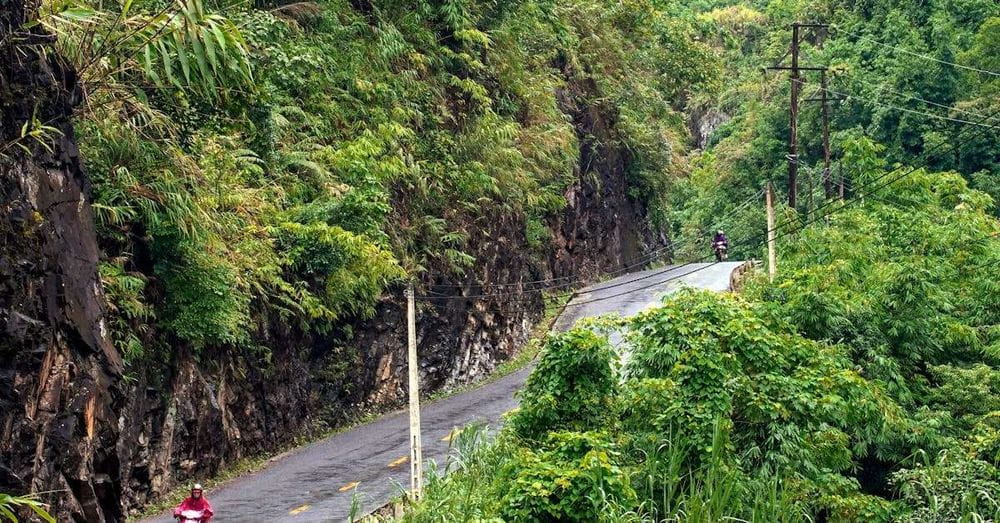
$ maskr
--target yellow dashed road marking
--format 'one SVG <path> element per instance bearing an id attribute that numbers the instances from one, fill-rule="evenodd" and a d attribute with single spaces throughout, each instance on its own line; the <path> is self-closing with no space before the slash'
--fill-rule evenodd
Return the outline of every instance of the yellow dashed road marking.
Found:
<path id="1" fill-rule="evenodd" d="M 388 467 L 393 468 L 391 467 L 396 467 L 405 463 L 409 460 L 408 456 L 404 456 L 395 460 L 388 464 Z"/>
<path id="2" fill-rule="evenodd" d="M 291 515 L 296 515 L 305 511 L 309 509 L 311 505 L 307 504 L 305 504 L 291 510 L 289 513 Z"/>
<path id="3" fill-rule="evenodd" d="M 351 482 L 339 488 L 339 492 L 344 492 L 353 489 L 360 483 L 355 481 L 356 482 Z"/>
<path id="4" fill-rule="evenodd" d="M 441 441 L 446 442 L 450 442 L 462 432 L 462 429 L 453 429 L 448 435 L 444 437 Z"/>

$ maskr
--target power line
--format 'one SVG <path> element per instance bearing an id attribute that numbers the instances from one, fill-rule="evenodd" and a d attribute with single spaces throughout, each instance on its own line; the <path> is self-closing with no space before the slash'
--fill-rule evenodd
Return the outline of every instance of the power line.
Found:
<path id="1" fill-rule="evenodd" d="M 873 88 L 879 91 L 883 91 L 924 103 L 957 112 L 980 118 L 984 118 L 982 114 L 962 109 L 912 95 L 890 89 L 887 84 L 877 84 L 861 80 L 854 76 L 853 80 L 857 83 Z"/>
<path id="2" fill-rule="evenodd" d="M 1000 127 L 979 122 L 975 122 L 941 115 L 940 114 L 924 112 L 875 101 L 867 98 L 840 92 L 829 89 L 819 88 L 822 90 L 842 97 L 845 99 L 854 99 L 874 105 L 900 111 L 953 122 L 984 127 L 990 129 L 1000 129 Z"/>
<path id="3" fill-rule="evenodd" d="M 845 209 L 850 205 L 865 198 L 927 166 L 925 157 L 925 164 L 913 168 L 864 193 L 859 190 L 857 194 L 851 198 L 843 201 L 841 205 L 820 216 L 809 218 L 796 228 L 788 230 L 777 236 L 775 240 L 797 233 L 814 223 L 827 218 Z M 624 292 L 566 305 L 567 308 L 605 300 L 653 287 L 714 266 L 720 262 L 714 262 L 683 274 L 657 281 L 645 286 L 629 290 Z M 903 169 L 902 165 L 886 172 L 862 186 L 861 189 L 866 189 L 897 172 Z M 966 138 L 952 146 L 948 152 L 952 152 L 962 147 L 978 134 L 986 132 L 982 130 L 976 130 L 974 135 Z M 775 231 L 799 221 L 793 218 L 775 227 Z M 751 244 L 756 243 L 758 248 L 763 245 L 760 241 L 762 235 L 758 235 L 753 239 L 743 244 Z M 704 260 L 709 257 L 704 257 L 670 270 L 675 270 Z M 942 145 L 940 144 L 925 152 L 923 156 L 927 157 Z M 815 210 L 818 210 L 831 204 L 837 200 L 829 200 Z M 1000 115 L 1000 109 L 986 118 L 990 119 Z M 639 280 L 630 280 L 629 284 Z M 664 271 L 656 274 L 663 274 Z"/>
<path id="4" fill-rule="evenodd" d="M 660 272 L 647 275 L 640 278 L 606 286 L 592 289 L 592 291 L 596 291 L 619 287 L 633 283 L 636 281 L 653 278 L 666 272 L 704 261 L 711 258 L 711 254 L 674 268 L 666 269 Z M 432 297 L 425 296 L 420 298 L 425 300 L 444 299 L 471 299 L 491 297 L 498 297 L 518 295 L 522 295 L 526 292 L 499 293 L 474 295 L 447 297 L 448 296 Z M 903 166 L 890 170 L 868 183 L 858 189 L 858 192 L 874 184 L 897 171 L 901 170 Z M 778 231 L 795 224 L 798 220 L 794 218 L 788 220 L 783 223 L 776 226 L 774 231 Z M 831 199 L 809 212 L 807 216 L 812 215 L 818 211 L 833 204 L 836 200 Z M 843 205 L 829 213 L 824 214 L 821 218 L 825 218 L 837 212 L 847 205 Z M 926 152 L 925 156 L 938 147 L 945 142 L 940 142 L 937 146 Z M 654 282 L 651 287 L 671 280 L 667 279 L 659 282 Z M 789 233 L 782 233 L 775 238 L 776 240 L 787 235 Z M 802 226 L 807 225 L 816 221 L 808 219 Z M 627 292 L 645 289 L 651 286 L 646 286 L 637 289 L 633 289 Z M 540 292 L 547 289 L 537 289 L 527 292 Z M 917 170 L 914 169 L 902 176 L 904 177 Z M 616 294 L 602 299 L 619 296 L 622 294 Z M 854 201 L 857 197 L 847 200 L 849 202 Z M 901 178 L 900 177 L 890 181 L 890 183 Z M 993 115 L 1000 114 L 999 111 Z M 755 240 L 759 239 L 760 235 Z"/>
<path id="5" fill-rule="evenodd" d="M 902 169 L 902 166 L 890 170 L 859 188 L 858 195 L 844 201 L 842 205 L 820 216 L 807 220 L 797 228 L 786 231 L 776 237 L 775 240 L 794 234 L 815 222 L 828 217 L 844 209 L 849 205 L 898 181 L 926 166 L 922 165 L 894 178 L 870 191 L 862 194 L 861 191 Z M 629 294 L 636 291 L 650 288 L 699 271 L 718 263 L 716 262 L 687 273 L 655 282 L 651 284 L 624 292 L 567 305 L 567 307 L 587 304 Z M 649 279 L 653 277 L 710 259 L 712 255 L 708 255 L 677 267 L 667 269 L 638 278 L 615 284 L 594 288 L 590 292 L 605 290 L 631 284 L 641 280 Z M 796 223 L 797 219 L 790 219 L 775 227 L 775 232 Z M 760 234 L 752 240 L 748 244 L 757 243 L 756 247 L 761 247 Z M 828 202 L 815 209 L 813 213 L 832 204 L 836 200 L 829 200 Z M 952 151 L 964 145 L 964 142 L 952 147 Z M 1000 112 L 998 110 L 991 118 L 997 116 Z M 929 155 L 936 147 L 924 154 Z"/>
<path id="6" fill-rule="evenodd" d="M 507 293 L 483 293 L 479 294 L 450 296 L 446 295 L 431 296 L 423 295 L 414 297 L 425 301 L 449 299 L 456 300 L 508 296 L 539 292 L 585 283 L 582 279 L 541 288 L 514 291 Z M 751 204 L 762 194 L 763 190 L 760 190 L 741 204 L 716 221 L 716 225 L 720 224 L 740 210 Z M 628 274 L 630 270 L 656 260 L 659 256 L 654 256 L 644 261 L 622 267 L 607 276 L 615 277 Z M 657 251 L 663 252 L 669 248 L 676 249 L 678 245 L 682 246 L 686 243 L 674 244 Z M 521 285 L 516 283 L 508 283 L 504 284 L 495 284 L 492 286 L 502 286 Z M 654 273 L 639 279 L 645 279 L 658 275 Z M 611 287 L 621 286 L 616 284 Z M 688 243 L 695 241 L 691 239 Z"/>
<path id="7" fill-rule="evenodd" d="M 669 250 L 676 250 L 697 241 L 692 239 L 685 242 L 673 243 L 641 256 L 634 258 L 628 263 L 604 276 L 615 277 L 629 273 L 632 269 L 649 264 L 658 259 Z M 438 296 L 417 296 L 416 299 L 443 299 L 447 298 L 454 299 L 475 298 L 522 294 L 530 292 L 539 292 L 586 283 L 583 278 L 567 282 L 538 288 L 515 291 L 508 293 L 483 293 L 475 295 L 444 295 L 437 292 Z M 714 222 L 712 227 L 708 229 L 709 233 L 716 226 L 726 223 L 725 221 L 752 203 L 763 194 L 763 188 L 749 198 Z M 571 276 L 553 278 L 528 282 L 516 282 L 481 285 L 473 285 L 484 288 L 524 286 L 537 283 L 549 283 L 555 281 L 570 280 Z M 466 285 L 449 284 L 432 285 L 431 287 L 462 288 Z"/>
<path id="8" fill-rule="evenodd" d="M 905 108 L 894 106 L 890 104 L 882 104 L 860 97 L 834 91 L 821 87 L 820 89 L 826 92 L 844 97 L 846 99 L 856 99 L 877 105 L 888 107 L 897 110 L 918 114 L 929 117 L 943 119 L 983 127 L 987 129 L 996 129 L 997 127 L 983 123 L 997 116 L 1000 112 L 995 113 L 989 117 L 984 117 L 981 121 L 977 122 L 952 118 L 930 113 L 926 113 Z M 902 165 L 883 174 L 865 185 L 858 190 L 858 194 L 862 194 L 860 189 L 864 189 L 900 170 Z M 594 289 L 594 291 L 621 286 L 643 279 L 650 278 L 667 271 L 662 271 L 641 278 Z M 842 206 L 828 213 L 824 213 L 820 218 L 824 219 L 857 200 L 858 196 L 846 201 Z M 917 170 L 917 167 L 902 175 L 890 180 L 885 184 L 876 188 L 878 190 L 894 182 L 899 180 Z M 490 295 L 472 296 L 457 296 L 453 299 L 459 299 L 479 297 L 501 297 L 504 295 L 498 294 L 488 294 Z M 830 205 L 836 200 L 831 199 L 818 207 L 810 211 L 810 215 Z M 792 224 L 798 220 L 792 219 L 776 227 L 776 231 Z M 940 142 L 937 146 L 933 147 L 924 153 L 924 156 L 928 156 L 946 142 Z M 803 227 L 817 220 L 815 218 L 808 220 L 802 224 Z M 964 142 L 952 147 L 952 150 L 956 150 L 964 144 Z M 796 78 L 792 82 L 800 84 L 803 81 Z M 606 299 L 621 295 L 617 294 L 599 299 Z M 627 292 L 632 292 L 643 289 L 649 286 L 638 289 L 633 289 Z M 797 158 L 790 158 L 793 162 L 798 163 Z M 682 267 L 696 262 L 688 262 L 680 267 Z M 657 285 L 670 279 L 652 284 Z M 787 232 L 781 235 L 781 237 L 786 236 Z M 517 294 L 512 292 L 510 295 Z"/>
<path id="9" fill-rule="evenodd" d="M 938 63 L 976 72 L 996 77 L 1000 77 L 1000 73 L 994 71 L 982 69 L 955 63 L 919 53 L 900 47 L 882 42 L 871 37 L 848 31 L 843 29 L 838 26 L 834 25 L 835 30 L 859 39 L 863 39 L 868 40 L 876 44 L 884 47 L 893 49 L 906 54 L 928 60 Z"/>
<path id="10" fill-rule="evenodd" d="M 886 187 L 891 184 L 902 179 L 923 168 L 927 167 L 926 159 L 924 164 L 913 168 L 903 174 L 891 179 L 886 183 L 878 187 L 870 192 L 874 192 Z M 863 186 L 863 188 L 870 186 L 897 171 L 902 169 L 902 165 L 881 175 Z M 954 152 L 967 143 L 970 139 L 979 136 L 971 136 L 952 146 L 949 152 Z M 941 142 L 922 155 L 927 156 L 946 142 Z M 999 110 L 984 119 L 991 119 L 1000 115 L 1000 110 Z M 984 133 L 984 130 L 977 130 L 978 134 Z"/>
<path id="11" fill-rule="evenodd" d="M 903 169 L 904 165 L 900 165 L 895 168 L 886 172 L 862 186 L 851 189 L 859 192 L 890 175 Z M 927 160 L 933 152 L 949 143 L 943 141 L 936 144 L 920 155 L 924 158 L 924 168 L 927 164 Z M 833 204 L 836 200 L 831 199 L 814 209 L 813 212 L 818 211 Z M 997 117 L 1000 113 L 1000 109 L 992 114 L 983 118 L 982 122 Z M 961 142 L 952 146 L 949 152 L 953 152 L 965 144 L 965 142 Z M 971 127 L 959 132 L 955 138 L 957 139 L 969 129 L 974 129 Z M 796 220 L 793 218 L 778 226 L 780 228 Z M 915 168 L 902 176 L 906 176 L 918 169 Z M 980 135 L 986 131 L 976 129 Z M 901 179 L 901 177 L 895 179 Z"/>

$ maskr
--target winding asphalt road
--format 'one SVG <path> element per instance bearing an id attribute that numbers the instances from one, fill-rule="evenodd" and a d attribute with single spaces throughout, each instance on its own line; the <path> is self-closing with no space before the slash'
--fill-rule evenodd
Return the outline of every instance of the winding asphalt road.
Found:
<path id="1" fill-rule="evenodd" d="M 277 459 L 263 470 L 229 482 L 207 494 L 217 514 L 213 522 L 341 522 L 348 518 L 356 491 L 364 512 L 382 505 L 401 490 L 399 485 L 409 485 L 408 415 L 406 411 L 399 411 L 345 432 L 305 446 Z M 554 331 L 569 329 L 578 319 L 612 313 L 630 316 L 659 303 L 662 297 L 684 286 L 723 291 L 729 288 L 731 274 L 743 262 L 727 262 L 671 266 L 634 273 L 593 285 L 580 291 L 554 324 Z M 448 440 L 454 429 L 476 421 L 496 425 L 503 414 L 516 406 L 514 393 L 520 389 L 531 369 L 531 365 L 484 386 L 422 406 L 423 456 L 444 465 L 449 451 Z M 169 514 L 164 514 L 146 523 L 170 523 Z"/>

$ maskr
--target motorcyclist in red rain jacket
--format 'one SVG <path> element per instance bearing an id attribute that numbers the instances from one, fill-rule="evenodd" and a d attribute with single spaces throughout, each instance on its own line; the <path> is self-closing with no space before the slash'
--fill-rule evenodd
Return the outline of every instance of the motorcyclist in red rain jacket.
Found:
<path id="1" fill-rule="evenodd" d="M 208 500 L 203 496 L 203 489 L 200 484 L 196 484 L 192 487 L 190 495 L 179 504 L 174 510 L 174 518 L 180 519 L 183 511 L 195 511 L 202 512 L 202 517 L 201 522 L 208 523 L 211 519 L 214 513 Z"/>

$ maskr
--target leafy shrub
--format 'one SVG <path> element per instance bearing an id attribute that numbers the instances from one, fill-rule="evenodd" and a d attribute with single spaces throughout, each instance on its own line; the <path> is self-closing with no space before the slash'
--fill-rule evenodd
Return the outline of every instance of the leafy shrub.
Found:
<path id="1" fill-rule="evenodd" d="M 805 474 L 815 474 L 822 470 L 845 470 L 851 467 L 854 447 L 879 440 L 887 416 L 898 416 L 894 406 L 873 386 L 854 373 L 842 348 L 815 343 L 787 332 L 787 326 L 777 325 L 765 314 L 739 298 L 702 291 L 682 291 L 666 300 L 664 306 L 644 312 L 627 322 L 631 329 L 626 337 L 633 351 L 625 369 L 627 388 L 636 390 L 626 394 L 626 422 L 637 433 L 667 434 L 682 429 L 697 455 L 708 455 L 714 447 L 717 420 L 722 419 L 724 432 L 730 432 L 735 451 L 778 470 L 788 467 Z"/>
<path id="2" fill-rule="evenodd" d="M 606 521 L 605 507 L 610 503 L 633 506 L 637 497 L 629 484 L 629 476 L 615 464 L 617 456 L 606 436 L 596 433 L 552 432 L 548 437 L 542 451 L 521 450 L 513 467 L 516 471 L 503 499 L 500 515 L 510 521 L 552 522 L 557 521 Z"/>
<path id="3" fill-rule="evenodd" d="M 552 336 L 545 342 L 539 361 L 519 395 L 521 399 L 520 407 L 512 417 L 511 424 L 515 432 L 522 437 L 532 439 L 542 439 L 547 432 L 565 430 L 592 430 L 603 426 L 613 415 L 613 400 L 619 387 L 615 369 L 617 356 L 605 338 L 585 329 L 574 329 L 567 332 Z"/>
<path id="4" fill-rule="evenodd" d="M 321 281 L 321 295 L 330 320 L 345 312 L 364 316 L 370 314 L 377 299 L 388 284 L 403 277 L 403 273 L 392 254 L 373 243 L 367 237 L 349 232 L 337 226 L 332 226 L 319 222 L 313 222 L 307 225 L 287 221 L 280 226 L 278 233 L 279 241 L 290 268 L 307 279 Z"/>
<path id="5" fill-rule="evenodd" d="M 179 337 L 201 347 L 210 344 L 235 344 L 246 340 L 251 326 L 249 309 L 250 297 L 246 289 L 240 288 L 237 276 L 232 266 L 197 249 L 181 247 L 177 258 L 171 259 L 171 263 L 160 263 L 157 267 L 157 274 L 163 281 L 166 297 L 162 313 L 165 325 Z"/>
<path id="6" fill-rule="evenodd" d="M 931 377 L 938 385 L 930 389 L 927 399 L 928 406 L 949 412 L 953 416 L 964 421 L 963 432 L 967 431 L 982 417 L 992 412 L 1000 411 L 1000 371 L 982 363 L 978 363 L 966 368 L 949 365 L 934 366 L 929 369 Z"/>

